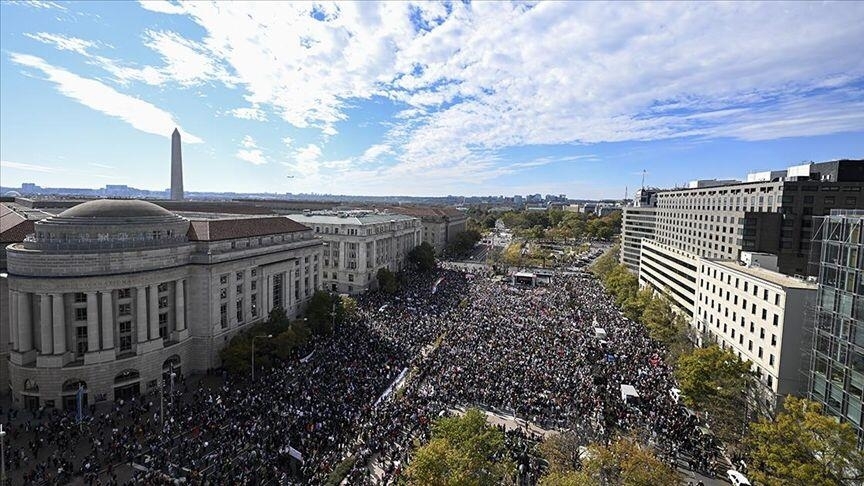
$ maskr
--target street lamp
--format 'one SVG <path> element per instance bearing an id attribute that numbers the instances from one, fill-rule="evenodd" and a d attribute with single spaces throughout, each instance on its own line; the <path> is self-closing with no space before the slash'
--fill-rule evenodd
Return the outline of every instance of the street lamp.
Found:
<path id="1" fill-rule="evenodd" d="M 260 338 L 265 338 L 269 339 L 273 337 L 271 333 L 267 335 L 260 335 L 252 337 L 252 382 L 255 382 L 255 339 Z"/>
<path id="2" fill-rule="evenodd" d="M 5 457 L 5 439 L 6 431 L 3 430 L 3 426 L 4 425 L 0 424 L 0 484 L 5 486 L 6 482 Z"/>

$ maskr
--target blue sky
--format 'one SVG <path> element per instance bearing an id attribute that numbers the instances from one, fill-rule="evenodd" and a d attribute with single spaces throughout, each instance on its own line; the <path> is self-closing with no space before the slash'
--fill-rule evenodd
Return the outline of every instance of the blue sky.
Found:
<path id="1" fill-rule="evenodd" d="M 301 192 L 380 195 L 448 195 L 563 193 L 575 198 L 620 197 L 639 186 L 643 169 L 650 185 L 665 187 L 698 178 L 742 178 L 749 171 L 783 168 L 804 161 L 864 157 L 864 2 L 816 3 L 655 3 L 544 2 L 537 4 L 493 2 L 389 3 L 85 2 L 0 2 L 0 183 L 8 187 L 31 181 L 44 186 L 87 187 L 121 184 L 159 190 L 169 186 L 170 135 L 176 125 L 184 135 L 185 188 L 192 191 Z"/>

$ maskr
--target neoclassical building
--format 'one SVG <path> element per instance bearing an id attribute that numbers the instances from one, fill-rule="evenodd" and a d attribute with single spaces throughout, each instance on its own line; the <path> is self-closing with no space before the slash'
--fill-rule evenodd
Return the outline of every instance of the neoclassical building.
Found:
<path id="1" fill-rule="evenodd" d="M 189 373 L 219 367 L 218 351 L 249 324 L 265 318 L 274 307 L 283 307 L 292 318 L 300 314 L 311 295 L 320 285 L 322 244 L 308 227 L 279 216 L 240 216 L 197 214 L 185 218 L 149 202 L 134 200 L 97 200 L 83 203 L 33 224 L 33 234 L 7 247 L 9 347 L 9 386 L 15 405 L 30 408 L 42 406 L 73 407 L 78 386 L 83 384 L 89 403 L 127 398 L 155 388 L 168 373 Z"/>
<path id="2" fill-rule="evenodd" d="M 323 284 L 325 289 L 332 292 L 356 294 L 377 286 L 376 274 L 379 269 L 386 268 L 394 272 L 401 270 L 410 251 L 421 243 L 421 222 L 419 218 L 386 212 L 363 210 L 348 210 L 344 211 L 308 211 L 301 214 L 290 214 L 289 218 L 314 230 L 315 235 L 323 240 L 325 246 L 323 252 Z"/>

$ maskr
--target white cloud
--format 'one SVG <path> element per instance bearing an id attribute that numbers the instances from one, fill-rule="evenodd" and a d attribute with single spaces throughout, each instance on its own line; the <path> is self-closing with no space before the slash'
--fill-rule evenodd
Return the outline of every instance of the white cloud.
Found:
<path id="1" fill-rule="evenodd" d="M 267 121 L 266 115 L 260 108 L 256 107 L 252 107 L 248 108 L 236 108 L 228 112 L 237 118 L 242 119 L 260 121 Z"/>
<path id="2" fill-rule="evenodd" d="M 100 168 L 107 169 L 116 169 L 116 167 L 111 165 L 96 163 L 95 163 L 92 162 L 87 164 L 89 165 Z"/>
<path id="3" fill-rule="evenodd" d="M 301 147 L 294 151 L 293 156 L 294 161 L 282 164 L 296 172 L 296 177 L 307 178 L 312 177 L 317 175 L 321 166 L 320 159 L 322 155 L 322 149 L 314 144 L 307 144 L 305 147 Z"/>
<path id="4" fill-rule="evenodd" d="M 82 77 L 49 64 L 39 57 L 16 53 L 12 53 L 10 57 L 14 63 L 41 71 L 55 85 L 60 93 L 94 110 L 123 121 L 143 132 L 169 137 L 173 127 L 179 126 L 171 114 L 141 99 L 121 93 L 99 81 Z M 185 143 L 203 143 L 201 139 L 181 129 Z"/>
<path id="5" fill-rule="evenodd" d="M 267 163 L 267 160 L 263 154 L 263 151 L 258 147 L 257 143 L 252 136 L 246 134 L 240 143 L 241 149 L 239 149 L 235 155 L 239 159 L 248 162 L 254 165 L 262 165 Z"/>
<path id="6" fill-rule="evenodd" d="M 13 162 L 12 161 L 0 160 L 0 167 L 7 169 L 11 169 L 27 171 L 47 173 L 61 172 L 64 170 L 60 168 L 30 164 Z"/>
<path id="7" fill-rule="evenodd" d="M 169 14 L 181 14 L 185 11 L 183 8 L 176 4 L 167 0 L 142 0 L 138 3 L 145 9 L 155 12 Z"/>
<path id="8" fill-rule="evenodd" d="M 82 55 L 88 55 L 87 50 L 100 47 L 101 43 L 63 35 L 41 32 L 35 34 L 27 33 L 23 34 L 27 37 L 45 44 L 49 44 L 54 45 L 57 49 L 75 52 Z"/>
<path id="9" fill-rule="evenodd" d="M 290 148 L 292 145 L 294 141 L 291 137 L 287 136 L 286 136 L 282 138 L 282 142 L 286 145 L 285 146 Z"/>
<path id="10" fill-rule="evenodd" d="M 864 4 L 854 2 L 821 4 L 696 3 L 623 4 L 612 10 L 605 3 L 543 2 L 530 6 L 497 2 L 408 4 L 403 2 L 369 3 L 186 2 L 143 5 L 150 10 L 187 16 L 206 32 L 200 41 L 169 35 L 171 49 L 158 49 L 168 67 L 199 56 L 208 58 L 192 63 L 194 75 L 166 69 L 165 75 L 177 83 L 215 81 L 237 84 L 253 107 L 265 107 L 298 128 L 317 128 L 326 138 L 337 134 L 336 124 L 345 120 L 354 102 L 382 95 L 407 106 L 397 114 L 384 145 L 393 146 L 398 165 L 387 170 L 389 175 L 428 177 L 434 167 L 445 177 L 463 171 L 481 178 L 519 167 L 503 168 L 496 153 L 511 146 L 656 140 L 679 137 L 732 137 L 749 140 L 861 130 L 860 93 L 853 88 L 864 76 L 858 48 L 864 23 Z M 810 115 L 794 101 L 809 97 L 818 115 Z M 366 156 L 329 162 L 333 167 L 349 168 Z M 323 14 L 323 21 L 312 15 L 313 7 Z M 375 160 L 382 154 L 369 153 L 368 160 Z"/>

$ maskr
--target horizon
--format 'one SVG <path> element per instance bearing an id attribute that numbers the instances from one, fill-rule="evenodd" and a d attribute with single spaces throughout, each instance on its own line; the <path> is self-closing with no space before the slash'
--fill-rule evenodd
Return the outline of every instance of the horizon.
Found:
<path id="1" fill-rule="evenodd" d="M 567 194 L 569 199 L 618 199 L 637 190 L 646 171 L 645 187 L 671 188 L 695 179 L 742 179 L 749 172 L 779 170 L 810 161 L 864 158 L 864 65 L 856 51 L 864 30 L 864 3 L 622 4 L 546 2 L 535 5 L 492 3 L 397 3 L 219 4 L 162 2 L 66 3 L 34 1 L 0 3 L 3 49 L 0 53 L 0 164 L 4 188 L 29 182 L 45 187 L 91 188 L 114 184 L 161 192 L 170 185 L 170 136 L 176 126 L 182 134 L 186 193 L 311 194 L 363 197 L 481 197 L 522 194 Z"/>

